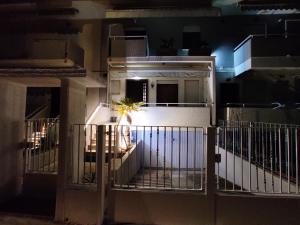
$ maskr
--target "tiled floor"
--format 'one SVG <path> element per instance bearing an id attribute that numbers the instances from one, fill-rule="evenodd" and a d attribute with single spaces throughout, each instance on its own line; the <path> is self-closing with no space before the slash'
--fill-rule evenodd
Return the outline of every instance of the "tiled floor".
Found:
<path id="1" fill-rule="evenodd" d="M 146 169 L 141 169 L 135 177 L 130 181 L 130 185 L 139 187 L 150 188 L 164 188 L 168 189 L 172 188 L 179 189 L 195 189 L 200 190 L 204 185 L 204 171 L 202 172 L 199 170 L 194 171 L 192 170 L 186 170 L 154 169 L 148 168 Z"/>
<path id="2" fill-rule="evenodd" d="M 62 225 L 62 224 L 55 222 L 51 221 L 53 220 L 45 219 L 36 218 L 25 216 L 15 216 L 9 215 L 11 216 L 0 214 L 0 225 Z"/>

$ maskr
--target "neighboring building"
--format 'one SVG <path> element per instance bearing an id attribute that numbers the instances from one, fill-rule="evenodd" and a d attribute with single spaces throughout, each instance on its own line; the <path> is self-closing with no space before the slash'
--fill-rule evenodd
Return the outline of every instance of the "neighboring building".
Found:
<path id="1" fill-rule="evenodd" d="M 123 1 L 119 0 L 79 1 L 28 1 L 1 1 L 0 6 L 1 16 L 0 53 L 0 101 L 2 108 L 0 115 L 0 210 L 49 216 L 53 219 L 73 224 L 129 223 L 173 225 L 194 224 L 205 225 L 226 224 L 268 225 L 273 224 L 298 224 L 299 186 L 299 114 L 298 110 L 300 63 L 299 3 L 295 0 L 244 0 L 234 4 L 229 0 L 182 1 L 176 0 Z M 121 117 L 117 109 L 125 98 L 144 103 L 138 110 L 123 109 Z"/>

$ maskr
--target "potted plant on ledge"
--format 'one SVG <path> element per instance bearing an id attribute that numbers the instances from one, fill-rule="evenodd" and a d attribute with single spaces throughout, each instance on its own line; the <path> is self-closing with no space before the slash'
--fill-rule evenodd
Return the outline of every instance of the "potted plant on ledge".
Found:
<path id="1" fill-rule="evenodd" d="M 120 149 L 122 152 L 122 150 L 126 150 L 126 151 L 132 147 L 131 143 L 130 132 L 130 125 L 132 124 L 132 120 L 131 113 L 139 111 L 141 106 L 145 104 L 142 102 L 134 102 L 132 99 L 128 98 L 124 98 L 117 102 L 112 101 L 113 105 L 113 108 L 118 112 L 119 116 L 119 117 L 115 130 L 117 131 L 116 134 L 116 143 L 117 143 L 116 147 Z"/>

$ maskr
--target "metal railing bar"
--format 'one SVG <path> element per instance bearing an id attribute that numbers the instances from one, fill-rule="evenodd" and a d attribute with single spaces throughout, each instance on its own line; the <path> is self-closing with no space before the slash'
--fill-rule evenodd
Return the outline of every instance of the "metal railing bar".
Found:
<path id="1" fill-rule="evenodd" d="M 157 139 L 156 148 L 157 148 L 156 151 L 156 186 L 158 186 L 158 177 L 159 179 L 158 170 L 159 154 L 159 137 L 160 131 L 159 133 L 159 128 L 157 125 L 157 129 L 156 136 L 157 136 L 156 141 Z"/>
<path id="2" fill-rule="evenodd" d="M 299 172 L 298 157 L 298 130 L 296 127 L 295 132 L 295 150 L 296 166 L 296 193 L 299 194 Z"/>
<path id="3" fill-rule="evenodd" d="M 189 137 L 188 139 L 189 131 L 187 127 L 186 130 L 186 152 L 187 150 L 186 157 L 186 168 L 187 166 L 186 173 L 186 188 L 188 188 L 188 170 L 189 166 L 188 159 L 189 159 L 188 155 L 189 151 L 188 152 L 189 148 Z"/>
<path id="4" fill-rule="evenodd" d="M 163 169 L 164 167 L 163 172 L 163 184 L 165 188 L 166 184 L 166 127 L 164 127 L 164 148 L 163 146 L 164 150 L 164 154 L 163 163 Z"/>
<path id="5" fill-rule="evenodd" d="M 178 150 L 179 158 L 179 177 L 178 175 L 179 180 L 178 183 L 180 189 L 181 186 L 181 175 L 180 177 L 181 173 L 180 175 L 181 171 L 181 127 L 179 127 L 179 137 L 178 146 L 179 152 Z"/>

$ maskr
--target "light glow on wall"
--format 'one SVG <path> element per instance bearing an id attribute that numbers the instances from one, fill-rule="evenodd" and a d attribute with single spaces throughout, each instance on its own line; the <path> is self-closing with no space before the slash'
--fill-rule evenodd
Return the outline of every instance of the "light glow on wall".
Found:
<path id="1" fill-rule="evenodd" d="M 92 122 L 94 118 L 100 109 L 101 108 L 101 104 L 99 105 L 98 105 L 90 117 L 86 123 L 85 128 L 86 130 L 87 126 L 91 123 L 91 120 Z"/>

